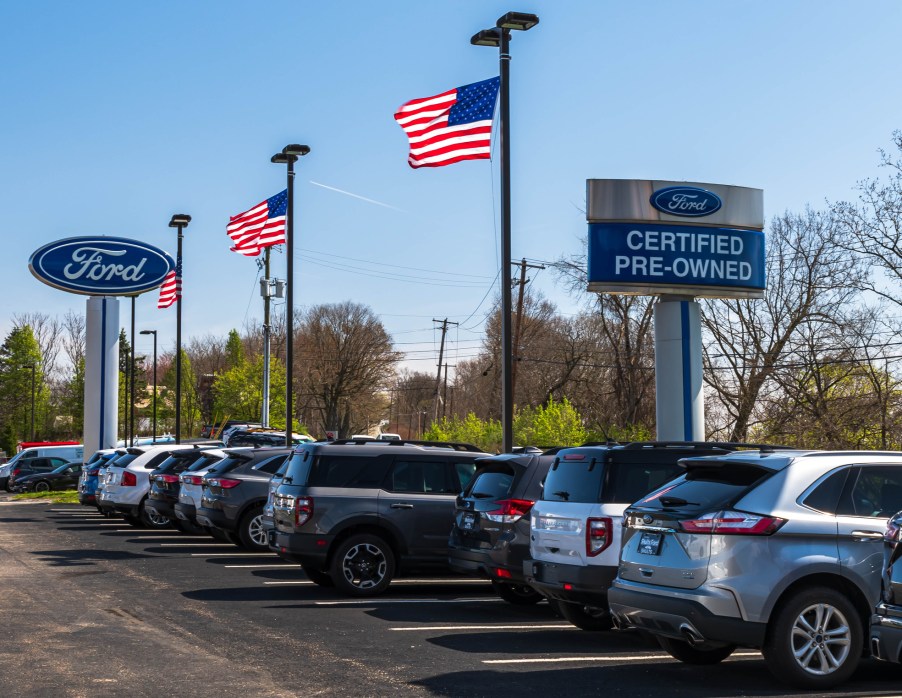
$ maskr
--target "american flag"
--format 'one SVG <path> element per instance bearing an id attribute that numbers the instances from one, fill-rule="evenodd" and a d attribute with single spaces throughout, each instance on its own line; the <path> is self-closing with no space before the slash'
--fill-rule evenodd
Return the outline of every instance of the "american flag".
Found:
<path id="1" fill-rule="evenodd" d="M 182 275 L 181 262 L 180 260 L 175 270 L 168 272 L 160 289 L 160 294 L 158 302 L 158 309 L 164 309 L 169 307 L 177 300 L 181 299 L 181 279 Z"/>
<path id="2" fill-rule="evenodd" d="M 468 159 L 490 159 L 490 143 L 493 115 L 500 82 L 500 78 L 496 77 L 487 80 L 459 87 L 432 97 L 411 100 L 400 107 L 393 117 L 409 137 L 410 145 L 409 163 L 412 168 L 442 166 Z"/>
<path id="3" fill-rule="evenodd" d="M 285 243 L 285 225 L 287 210 L 287 189 L 244 212 L 231 217 L 226 232 L 235 244 L 230 250 L 248 256 L 258 256 L 263 248 Z"/>

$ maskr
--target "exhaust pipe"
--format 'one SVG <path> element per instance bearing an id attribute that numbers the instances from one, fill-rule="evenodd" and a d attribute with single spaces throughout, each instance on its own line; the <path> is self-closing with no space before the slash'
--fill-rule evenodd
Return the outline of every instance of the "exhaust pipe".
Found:
<path id="1" fill-rule="evenodd" d="M 690 646 L 696 646 L 704 643 L 705 639 L 697 630 L 688 624 L 685 623 L 680 625 L 679 630 Z"/>
<path id="2" fill-rule="evenodd" d="M 874 657 L 878 659 L 882 659 L 880 651 L 880 643 L 877 637 L 871 637 L 871 650 Z"/>

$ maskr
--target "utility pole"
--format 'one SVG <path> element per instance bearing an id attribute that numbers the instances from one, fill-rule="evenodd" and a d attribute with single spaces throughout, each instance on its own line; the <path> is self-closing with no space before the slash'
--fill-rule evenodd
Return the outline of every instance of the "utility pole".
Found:
<path id="1" fill-rule="evenodd" d="M 438 359 L 438 369 L 435 382 L 434 397 L 434 421 L 438 421 L 439 415 L 440 394 L 443 354 L 446 335 L 449 325 L 457 325 L 460 323 L 451 322 L 446 318 L 443 320 L 432 319 L 434 323 L 441 323 L 442 327 L 442 334 L 440 346 L 440 351 Z"/>
<path id="2" fill-rule="evenodd" d="M 547 267 L 543 265 L 529 264 L 524 257 L 519 264 L 520 268 L 519 290 L 516 314 L 516 321 L 513 339 L 513 359 L 511 367 L 512 394 L 514 403 L 516 402 L 515 396 L 517 366 L 519 359 L 519 347 L 525 287 L 527 281 L 526 272 L 527 268 L 543 270 Z M 511 264 L 517 264 L 512 261 Z"/>
<path id="3" fill-rule="evenodd" d="M 442 418 L 444 419 L 446 415 L 447 396 L 448 388 L 448 365 L 446 362 L 444 365 L 443 398 L 442 399 Z"/>

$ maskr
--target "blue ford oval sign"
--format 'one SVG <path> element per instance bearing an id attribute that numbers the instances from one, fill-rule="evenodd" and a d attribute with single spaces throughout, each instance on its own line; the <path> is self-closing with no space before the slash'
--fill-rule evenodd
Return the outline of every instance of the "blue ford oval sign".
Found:
<path id="1" fill-rule="evenodd" d="M 686 186 L 673 186 L 655 191 L 650 198 L 650 203 L 655 209 L 668 214 L 687 217 L 700 217 L 712 214 L 722 208 L 722 201 L 717 195 L 710 191 L 698 187 Z"/>
<path id="2" fill-rule="evenodd" d="M 163 282 L 167 273 L 175 267 L 174 261 L 169 254 L 153 246 L 139 241 L 117 237 L 91 236 L 68 238 L 44 245 L 33 253 L 29 261 L 29 268 L 33 275 L 46 284 L 68 292 L 89 295 L 136 295 L 159 287 Z"/>

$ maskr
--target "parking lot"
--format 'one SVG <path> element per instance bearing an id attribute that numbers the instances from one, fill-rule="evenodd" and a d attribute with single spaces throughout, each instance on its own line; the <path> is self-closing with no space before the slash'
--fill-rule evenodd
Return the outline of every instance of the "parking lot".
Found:
<path id="1" fill-rule="evenodd" d="M 692 696 L 779 696 L 787 693 L 769 677 L 758 652 L 740 651 L 721 665 L 706 668 L 682 665 L 630 633 L 585 633 L 555 617 L 547 605 L 516 607 L 499 600 L 485 582 L 451 577 L 399 579 L 384 596 L 368 600 L 350 599 L 307 582 L 299 569 L 267 553 L 245 553 L 232 545 L 170 531 L 141 530 L 101 516 L 89 507 L 12 502 L 0 496 L 0 569 L 3 640 L 0 644 L 0 693 L 6 696 L 171 695 L 438 695 L 442 696 L 569 695 Z M 900 669 L 892 665 L 867 660 L 843 690 L 829 695 L 899 696 Z"/>

